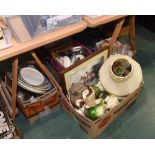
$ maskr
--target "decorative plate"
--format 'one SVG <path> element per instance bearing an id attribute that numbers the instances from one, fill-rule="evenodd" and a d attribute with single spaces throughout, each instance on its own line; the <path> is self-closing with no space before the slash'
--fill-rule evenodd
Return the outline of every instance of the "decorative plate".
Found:
<path id="1" fill-rule="evenodd" d="M 45 79 L 42 73 L 40 73 L 37 69 L 29 67 L 25 67 L 20 70 L 20 75 L 26 82 L 27 83 L 34 86 L 39 86 L 43 84 Z"/>

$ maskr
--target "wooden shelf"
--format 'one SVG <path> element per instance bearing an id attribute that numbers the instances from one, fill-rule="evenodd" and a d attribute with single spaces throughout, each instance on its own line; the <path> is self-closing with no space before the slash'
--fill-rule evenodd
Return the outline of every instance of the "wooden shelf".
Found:
<path id="1" fill-rule="evenodd" d="M 83 30 L 87 28 L 87 23 L 84 21 L 80 22 L 80 23 L 64 27 L 64 28 L 56 30 L 46 34 L 39 36 L 32 40 L 27 42 L 21 43 L 16 42 L 14 38 L 12 39 L 13 43 L 13 46 L 9 48 L 2 50 L 0 50 L 0 61 L 2 61 L 10 58 L 24 53 L 28 51 L 30 51 L 41 46 L 51 43 L 72 35 L 83 31 Z"/>
<path id="2" fill-rule="evenodd" d="M 88 16 L 84 16 L 83 19 L 85 21 L 88 23 L 88 27 L 93 27 L 91 28 L 106 24 L 113 21 L 117 20 L 121 18 L 126 17 L 125 15 L 103 15 L 105 16 L 101 16 L 94 18 L 92 18 Z"/>

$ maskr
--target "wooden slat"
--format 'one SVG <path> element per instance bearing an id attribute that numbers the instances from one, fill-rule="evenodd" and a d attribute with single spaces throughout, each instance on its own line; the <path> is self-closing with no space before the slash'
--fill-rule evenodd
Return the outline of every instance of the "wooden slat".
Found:
<path id="1" fill-rule="evenodd" d="M 2 61 L 9 58 L 19 55 L 31 50 L 39 47 L 53 42 L 64 38 L 80 32 L 84 30 L 87 26 L 87 23 L 83 21 L 82 21 L 79 23 L 68 26 L 65 27 L 43 35 L 39 36 L 32 40 L 27 42 L 21 43 L 16 42 L 14 38 L 13 41 L 13 47 L 8 48 L 0 51 L 0 61 Z"/>
<path id="2" fill-rule="evenodd" d="M 17 92 L 17 83 L 18 69 L 18 58 L 16 58 L 18 57 L 14 58 L 12 65 L 12 105 L 13 109 L 12 107 L 13 111 L 13 120 L 15 121 L 16 107 Z"/>
<path id="3" fill-rule="evenodd" d="M 131 50 L 135 52 L 133 53 L 136 54 L 135 41 L 135 16 L 131 16 L 130 19 L 130 40 Z"/>
<path id="4" fill-rule="evenodd" d="M 110 45 L 109 56 L 112 49 L 114 44 L 118 37 L 120 32 L 125 19 L 123 18 L 121 19 L 120 19 L 116 25 L 115 29 L 112 35 L 110 42 Z"/>
<path id="5" fill-rule="evenodd" d="M 128 15 L 103 15 L 105 16 L 100 16 L 96 18 L 92 18 L 88 16 L 84 16 L 83 19 L 85 21 L 88 23 L 88 27 L 93 27 L 91 28 L 106 24 L 110 22 L 114 21 L 127 16 Z"/>
<path id="6" fill-rule="evenodd" d="M 7 97 L 7 98 L 9 102 L 10 106 L 9 110 L 11 108 L 12 109 L 11 105 L 12 101 L 11 95 L 9 93 L 6 87 L 4 82 L 2 80 L 1 82 L 2 88 Z"/>
<path id="7" fill-rule="evenodd" d="M 7 102 L 5 102 L 6 105 L 8 109 L 10 114 L 12 115 L 10 116 L 14 116 L 13 112 L 12 108 L 13 110 L 12 101 L 11 94 L 10 94 L 8 89 L 9 89 L 3 80 L 2 82 L 1 80 L 1 85 L 3 92 L 5 95 L 4 99 L 7 98 Z M 16 107 L 16 111 L 15 115 L 19 114 L 18 113 L 18 109 Z M 10 89 L 11 91 L 11 88 Z"/>
<path id="8" fill-rule="evenodd" d="M 0 94 L 1 94 L 4 101 L 4 103 L 6 106 L 10 114 L 12 115 L 13 113 L 12 107 L 11 107 L 7 97 L 6 96 L 4 92 L 4 88 L 3 90 L 1 85 L 0 88 Z"/>
<path id="9" fill-rule="evenodd" d="M 121 37 L 129 34 L 130 32 L 130 25 L 129 24 L 127 25 L 123 25 L 123 26 L 120 32 L 118 37 Z M 111 37 L 113 33 L 113 29 L 111 28 L 106 27 L 106 29 L 105 27 L 103 31 L 107 36 Z"/>
<path id="10" fill-rule="evenodd" d="M 54 84 L 58 89 L 59 87 L 59 91 L 61 91 L 61 89 L 59 85 L 58 85 L 56 81 L 51 74 L 47 68 L 40 60 L 36 54 L 35 51 L 31 51 L 31 54 L 34 59 L 40 68 L 46 75 L 52 84 Z"/>

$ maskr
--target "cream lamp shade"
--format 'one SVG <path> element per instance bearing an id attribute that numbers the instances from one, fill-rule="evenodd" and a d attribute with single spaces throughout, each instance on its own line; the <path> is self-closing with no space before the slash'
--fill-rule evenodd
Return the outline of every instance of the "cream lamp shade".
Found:
<path id="1" fill-rule="evenodd" d="M 142 71 L 140 65 L 134 60 L 130 57 L 125 55 L 112 55 L 106 60 L 100 69 L 99 74 L 99 78 L 101 83 L 105 89 L 105 90 L 114 95 L 121 96 L 126 96 L 129 94 L 134 92 L 139 87 L 143 80 Z M 112 69 L 114 62 L 117 62 L 117 60 L 128 63 L 130 66 L 130 71 L 127 75 L 123 77 L 115 75 Z"/>

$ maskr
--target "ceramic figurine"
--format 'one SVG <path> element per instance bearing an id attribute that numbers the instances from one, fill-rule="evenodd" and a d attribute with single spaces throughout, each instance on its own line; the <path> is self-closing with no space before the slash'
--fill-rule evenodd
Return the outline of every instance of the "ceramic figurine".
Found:
<path id="1" fill-rule="evenodd" d="M 90 93 L 90 91 L 88 89 L 84 91 L 83 94 L 83 98 L 86 103 L 88 106 L 88 107 L 92 107 L 96 106 L 95 101 L 95 93 Z"/>
<path id="2" fill-rule="evenodd" d="M 77 99 L 75 103 L 76 106 L 80 108 L 81 108 L 87 103 L 82 99 Z"/>
<path id="3" fill-rule="evenodd" d="M 70 89 L 69 90 L 69 94 L 71 102 L 73 105 L 74 106 L 77 108 L 80 108 L 76 105 L 76 101 L 80 99 L 83 99 L 82 93 L 86 90 L 87 90 L 87 87 L 83 84 L 85 83 L 78 82 L 80 83 L 73 83 Z"/>

